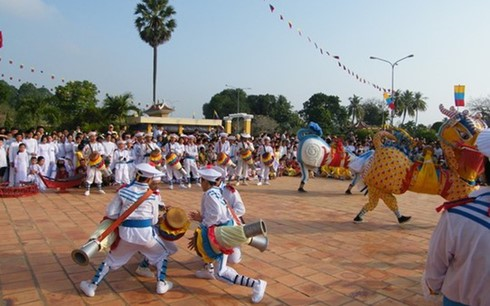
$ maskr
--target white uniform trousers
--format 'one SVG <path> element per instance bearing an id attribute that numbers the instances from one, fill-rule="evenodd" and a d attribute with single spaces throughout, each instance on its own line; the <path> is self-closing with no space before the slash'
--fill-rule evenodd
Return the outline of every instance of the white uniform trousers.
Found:
<path id="1" fill-rule="evenodd" d="M 185 158 L 183 162 L 184 164 L 185 172 L 186 170 L 187 174 L 188 181 L 190 181 L 191 174 L 192 172 L 193 178 L 197 179 L 200 177 L 197 171 L 198 171 L 196 160 L 197 159 L 191 158 Z"/>
<path id="2" fill-rule="evenodd" d="M 89 185 L 93 183 L 100 185 L 102 182 L 102 172 L 98 169 L 94 167 L 88 167 L 87 172 L 86 183 Z"/>
<path id="3" fill-rule="evenodd" d="M 120 184 L 130 184 L 129 168 L 128 164 L 124 163 L 117 163 L 115 167 L 115 183 Z"/>

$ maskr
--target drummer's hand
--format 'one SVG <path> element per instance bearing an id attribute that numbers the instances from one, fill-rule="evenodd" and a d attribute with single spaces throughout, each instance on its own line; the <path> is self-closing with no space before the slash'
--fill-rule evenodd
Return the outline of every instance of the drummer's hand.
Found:
<path id="1" fill-rule="evenodd" d="M 189 215 L 189 219 L 194 221 L 201 222 L 202 218 L 200 211 L 196 211 L 198 210 L 189 212 L 188 217 Z"/>

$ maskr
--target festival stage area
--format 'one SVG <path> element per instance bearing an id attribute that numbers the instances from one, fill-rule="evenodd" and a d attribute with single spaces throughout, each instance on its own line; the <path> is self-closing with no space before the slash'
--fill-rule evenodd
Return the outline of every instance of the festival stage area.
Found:
<path id="1" fill-rule="evenodd" d="M 381 202 L 375 211 L 367 214 L 363 224 L 353 224 L 353 219 L 367 199 L 356 189 L 351 196 L 343 194 L 349 182 L 322 178 L 310 179 L 305 188 L 309 193 L 297 193 L 300 178 L 282 177 L 272 181 L 272 186 L 239 186 L 247 211 L 245 221 L 250 222 L 260 218 L 266 221 L 270 242 L 269 249 L 263 253 L 249 246 L 242 246 L 243 261 L 233 267 L 240 273 L 253 277 L 266 279 L 268 285 L 262 305 L 433 305 L 422 298 L 420 284 L 430 237 L 439 217 L 434 208 L 444 201 L 440 197 L 408 193 L 398 197 L 402 214 L 412 216 L 412 222 L 400 226 L 391 211 Z M 188 231 L 185 237 L 177 242 L 180 249 L 169 261 L 168 277 L 174 284 L 174 288 L 163 296 L 155 294 L 155 280 L 136 276 L 134 272 L 140 258 L 138 254 L 125 267 L 109 273 L 93 298 L 86 297 L 78 289 L 79 281 L 90 279 L 104 256 L 101 252 L 86 266 L 79 266 L 72 261 L 70 254 L 73 249 L 82 246 L 103 216 L 106 205 L 115 194 L 113 189 L 106 189 L 107 195 L 94 194 L 85 198 L 83 189 L 70 189 L 69 193 L 50 192 L 29 197 L 0 199 L 0 224 L 1 228 L 0 253 L 0 305 L 216 305 L 246 305 L 250 303 L 251 288 L 227 285 L 216 280 L 195 279 L 194 272 L 201 267 L 201 259 L 187 249 L 187 239 L 194 232 Z M 192 190 L 168 190 L 165 185 L 161 185 L 162 196 L 167 205 L 177 206 L 190 210 L 199 209 L 202 191 L 193 185 Z"/>

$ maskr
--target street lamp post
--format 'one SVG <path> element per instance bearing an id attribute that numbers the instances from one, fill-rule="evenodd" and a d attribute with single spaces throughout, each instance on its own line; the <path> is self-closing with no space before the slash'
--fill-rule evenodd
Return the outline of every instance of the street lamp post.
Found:
<path id="1" fill-rule="evenodd" d="M 249 90 L 252 88 L 244 88 L 236 87 L 226 84 L 224 85 L 227 87 L 236 90 L 237 94 L 237 114 L 241 113 L 240 112 L 239 101 L 239 90 Z M 237 131 L 241 130 L 240 129 L 239 120 L 241 119 L 237 118 Z"/>
<path id="2" fill-rule="evenodd" d="M 373 59 L 382 61 L 387 63 L 391 66 L 392 70 L 391 77 L 391 90 L 392 100 L 393 98 L 394 100 L 394 73 L 395 67 L 398 63 L 408 58 L 411 58 L 415 56 L 412 54 L 409 55 L 404 57 L 394 62 L 393 63 L 387 60 L 380 58 L 372 56 L 370 56 L 370 59 Z M 393 125 L 394 111 L 395 110 L 392 110 L 391 115 L 391 123 L 389 124 Z M 393 100 L 393 103 L 395 103 L 395 101 Z M 384 115 L 384 110 L 383 112 L 383 117 Z"/>

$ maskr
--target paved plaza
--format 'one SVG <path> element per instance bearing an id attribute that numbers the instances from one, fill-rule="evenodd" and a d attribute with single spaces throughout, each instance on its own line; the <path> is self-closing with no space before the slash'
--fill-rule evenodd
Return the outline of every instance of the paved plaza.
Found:
<path id="1" fill-rule="evenodd" d="M 297 193 L 300 178 L 282 177 L 272 181 L 272 186 L 239 186 L 247 211 L 244 218 L 248 222 L 261 219 L 266 220 L 270 242 L 269 249 L 263 253 L 249 246 L 243 246 L 243 261 L 233 267 L 239 272 L 252 277 L 266 279 L 268 285 L 262 305 L 431 305 L 422 298 L 420 282 L 430 237 L 439 217 L 434 208 L 444 201 L 440 197 L 409 193 L 397 197 L 402 213 L 414 217 L 410 223 L 399 226 L 395 217 L 382 202 L 374 212 L 366 214 L 364 224 L 353 224 L 353 219 L 367 199 L 356 189 L 351 196 L 343 194 L 349 182 L 322 178 L 311 179 L 305 187 L 308 193 Z M 115 189 L 108 188 L 105 195 L 94 194 L 85 198 L 82 189 L 73 189 L 68 193 L 49 192 L 29 197 L 0 199 L 0 300 L 6 305 L 244 305 L 250 304 L 251 288 L 231 286 L 215 280 L 196 279 L 193 273 L 203 265 L 199 257 L 187 249 L 187 238 L 177 241 L 180 249 L 169 261 L 168 277 L 174 284 L 174 289 L 161 296 L 155 293 L 155 280 L 136 276 L 134 272 L 140 257 L 136 256 L 123 268 L 109 273 L 98 289 L 95 297 L 87 298 L 78 288 L 80 281 L 91 278 L 105 254 L 99 253 L 88 266 L 79 266 L 72 261 L 70 252 L 84 244 L 103 216 L 106 205 L 114 195 Z M 199 208 L 202 191 L 195 186 L 190 190 L 169 190 L 162 184 L 162 196 L 166 204 L 192 210 Z M 185 237 L 192 236 L 190 230 Z"/>

